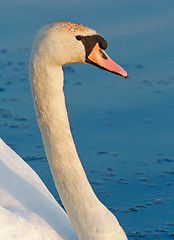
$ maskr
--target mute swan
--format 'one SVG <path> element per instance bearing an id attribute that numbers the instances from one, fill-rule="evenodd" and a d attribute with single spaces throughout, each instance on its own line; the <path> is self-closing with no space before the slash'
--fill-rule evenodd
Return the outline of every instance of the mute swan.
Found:
<path id="1" fill-rule="evenodd" d="M 31 86 L 38 124 L 40 128 L 47 157 L 54 180 L 55 184 L 67 213 L 61 208 L 35 172 L 11 149 L 0 139 L 0 239 L 5 240 L 9 239 L 26 240 L 62 239 L 67 240 L 127 240 L 126 235 L 115 217 L 98 199 L 94 193 L 88 181 L 78 156 L 71 133 L 66 109 L 63 88 L 63 76 L 62 65 L 73 62 L 86 62 L 127 78 L 127 72 L 111 60 L 104 50 L 107 46 L 106 40 L 95 31 L 82 25 L 66 21 L 58 21 L 47 24 L 40 29 L 34 38 L 32 51 L 29 68 Z"/>

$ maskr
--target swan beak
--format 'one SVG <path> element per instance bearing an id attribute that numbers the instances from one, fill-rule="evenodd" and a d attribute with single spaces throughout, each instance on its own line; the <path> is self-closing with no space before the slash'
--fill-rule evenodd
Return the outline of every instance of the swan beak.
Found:
<path id="1" fill-rule="evenodd" d="M 98 43 L 96 43 L 96 44 L 90 53 L 87 57 L 86 62 L 92 64 L 105 70 L 109 71 L 113 73 L 124 77 L 127 78 L 128 76 L 127 72 L 120 66 L 113 61 L 106 53 L 105 51 L 100 48 Z"/>

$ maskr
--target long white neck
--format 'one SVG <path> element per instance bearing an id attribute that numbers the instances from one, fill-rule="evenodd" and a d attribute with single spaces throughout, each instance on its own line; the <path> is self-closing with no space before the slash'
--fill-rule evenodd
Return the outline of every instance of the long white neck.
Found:
<path id="1" fill-rule="evenodd" d="M 58 192 L 72 224 L 77 234 L 79 239 L 87 240 L 107 239 L 112 239 L 112 234 L 115 230 L 116 227 L 120 232 L 120 228 L 118 223 L 114 216 L 103 206 L 94 193 L 88 181 L 78 156 L 71 133 L 66 109 L 64 93 L 63 92 L 63 72 L 61 66 L 57 66 L 47 65 L 41 61 L 37 61 L 33 59 L 30 64 L 30 74 L 31 84 L 35 108 L 38 122 L 41 132 L 47 157 L 55 183 Z M 107 238 L 103 235 L 107 233 Z M 108 233 L 110 237 L 108 238 Z"/>

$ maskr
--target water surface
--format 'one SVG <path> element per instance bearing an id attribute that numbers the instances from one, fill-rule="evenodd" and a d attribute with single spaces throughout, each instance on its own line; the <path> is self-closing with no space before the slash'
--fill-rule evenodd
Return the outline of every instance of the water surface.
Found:
<path id="1" fill-rule="evenodd" d="M 73 134 L 79 154 L 88 177 L 98 197 L 118 218 L 130 239 L 173 239 L 174 235 L 174 122 L 174 67 L 174 30 L 174 2 L 170 0 L 139 1 L 135 0 L 125 1 L 88 1 L 84 2 L 67 0 L 63 2 L 51 0 L 49 2 L 39 0 L 26 2 L 19 0 L 15 0 L 11 3 L 0 0 L 1 31 L 0 54 L 0 135 L 37 172 L 55 197 L 59 202 L 59 197 L 55 189 L 46 159 L 33 107 L 28 77 L 28 63 L 33 35 L 42 25 L 54 20 L 65 19 L 81 23 L 95 29 L 107 39 L 109 44 L 107 52 L 113 59 L 128 71 L 130 77 L 126 80 L 120 77 L 85 64 L 73 64 L 65 66 L 65 95 Z"/>

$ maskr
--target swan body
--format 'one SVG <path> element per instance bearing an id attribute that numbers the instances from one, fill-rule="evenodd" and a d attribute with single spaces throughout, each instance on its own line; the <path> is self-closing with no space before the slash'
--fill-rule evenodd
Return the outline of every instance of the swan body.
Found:
<path id="1" fill-rule="evenodd" d="M 0 240 L 7 240 L 15 239 L 20 240 L 34 240 L 49 239 L 53 240 L 62 239 L 77 239 L 66 213 L 59 205 L 39 177 L 25 161 L 21 158 L 0 138 Z"/>
<path id="2" fill-rule="evenodd" d="M 8 233 L 15 234 L 15 230 L 12 227 L 13 218 L 16 226 L 24 225 L 27 228 L 15 239 L 29 239 L 20 236 L 26 234 L 33 234 L 32 239 L 76 239 L 76 234 L 78 239 L 83 240 L 126 240 L 127 238 L 116 218 L 98 199 L 94 193 L 88 181 L 77 153 L 70 129 L 63 90 L 64 81 L 63 74 L 62 65 L 72 62 L 84 62 L 92 64 L 114 73 L 127 77 L 127 73 L 118 65 L 111 60 L 104 50 L 107 46 L 106 40 L 91 29 L 82 25 L 66 21 L 58 21 L 46 25 L 39 30 L 34 39 L 29 68 L 30 72 L 30 80 L 34 104 L 36 112 L 38 124 L 40 128 L 47 158 L 49 163 L 56 187 L 67 213 L 63 211 L 53 197 L 48 191 L 36 173 L 1 140 L 0 153 L 2 160 L 2 167 L 8 168 L 7 175 L 13 178 L 14 187 L 12 188 L 10 183 L 6 185 L 9 181 L 6 175 L 2 175 L 2 196 L 5 195 L 7 199 L 6 201 L 1 200 L 0 221 L 4 218 L 7 221 L 5 225 Z M 36 233 L 29 230 L 37 227 Z M 5 162 L 8 157 L 8 164 Z"/>

